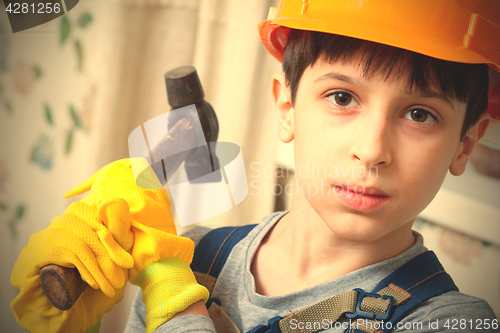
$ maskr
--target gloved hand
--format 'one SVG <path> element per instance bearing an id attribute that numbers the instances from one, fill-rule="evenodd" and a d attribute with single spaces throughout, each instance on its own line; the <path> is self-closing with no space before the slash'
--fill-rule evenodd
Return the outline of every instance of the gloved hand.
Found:
<path id="1" fill-rule="evenodd" d="M 198 284 L 189 266 L 194 252 L 194 244 L 190 239 L 177 236 L 174 222 L 169 208 L 170 202 L 166 192 L 151 168 L 147 167 L 147 161 L 142 159 L 116 161 L 66 195 L 73 195 L 82 193 L 90 189 L 90 194 L 81 201 L 92 203 L 103 198 L 120 197 L 126 202 L 128 206 L 123 205 L 115 214 L 119 215 L 124 221 L 130 221 L 131 229 L 134 235 L 134 244 L 131 252 L 134 262 L 133 268 L 129 270 L 129 281 L 134 284 L 140 286 L 143 291 L 143 300 L 147 306 L 146 332 L 151 332 L 173 316 L 199 300 L 207 301 L 209 294 L 206 288 Z M 141 170 L 146 169 L 141 174 L 143 187 L 137 186 L 132 170 L 132 163 Z"/>
<path id="2" fill-rule="evenodd" d="M 67 197 L 90 191 L 79 203 L 98 211 L 117 223 L 106 224 L 105 218 L 103 222 L 108 228 L 99 223 L 93 226 L 97 232 L 101 240 L 106 239 L 106 230 L 111 232 L 117 241 L 125 248 L 131 243 L 131 230 L 133 234 L 133 248 L 129 251 L 134 264 L 130 265 L 130 258 L 120 252 L 117 243 L 102 242 L 109 256 L 117 265 L 126 268 L 131 268 L 128 272 L 129 281 L 143 288 L 143 299 L 147 307 L 147 332 L 151 332 L 174 315 L 199 300 L 208 300 L 208 290 L 197 284 L 193 274 L 189 267 L 195 246 L 191 240 L 177 236 L 175 226 L 169 209 L 170 203 L 167 195 L 151 168 L 145 167 L 147 163 L 144 159 L 133 159 L 134 163 L 143 165 L 140 170 L 147 169 L 141 175 L 144 188 L 137 186 L 133 175 L 131 160 L 126 159 L 114 162 L 100 170 L 85 182 L 66 194 Z M 113 287 L 118 284 L 95 276 L 83 270 L 82 278 L 95 288 L 101 288 L 104 293 L 111 297 Z M 27 253 L 22 261 L 33 261 L 34 253 Z M 49 258 L 53 261 L 44 261 L 43 265 L 50 263 L 61 264 Z M 72 263 L 79 269 L 78 263 Z M 19 278 L 14 278 L 12 284 Z"/>
<path id="3" fill-rule="evenodd" d="M 122 199 L 110 198 L 94 205 L 80 201 L 70 205 L 61 216 L 55 217 L 47 228 L 31 235 L 28 246 L 22 250 L 11 275 L 11 284 L 21 291 L 11 303 L 16 319 L 22 328 L 30 332 L 98 332 L 100 320 L 104 314 L 112 309 L 114 305 L 122 299 L 128 273 L 126 269 L 134 267 L 133 258 L 125 249 L 130 249 L 133 243 L 133 234 L 129 227 L 123 225 L 113 212 L 121 210 L 126 203 Z M 77 267 L 82 277 L 92 288 L 88 287 L 69 311 L 61 311 L 52 306 L 42 290 L 39 277 L 40 269 L 49 264 L 55 264 L 65 267 Z"/>

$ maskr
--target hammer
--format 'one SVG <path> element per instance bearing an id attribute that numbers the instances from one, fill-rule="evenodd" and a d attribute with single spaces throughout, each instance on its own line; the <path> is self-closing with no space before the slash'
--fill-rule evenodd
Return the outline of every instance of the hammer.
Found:
<path id="1" fill-rule="evenodd" d="M 196 139 L 193 129 L 195 118 L 174 116 L 169 118 L 168 132 L 152 150 L 149 155 L 151 161 L 153 160 L 152 156 L 169 156 L 168 159 L 163 159 L 151 165 L 159 180 L 165 185 L 168 175 L 173 174 L 183 161 L 189 181 L 194 182 L 206 173 L 208 164 L 210 171 L 215 171 L 219 169 L 219 162 L 215 154 L 211 154 L 209 145 L 185 151 L 172 155 L 167 153 L 180 145 L 187 146 L 192 146 Z M 202 127 L 206 142 L 216 142 L 219 130 L 218 120 L 214 111 L 210 104 L 204 100 L 204 93 L 195 68 L 190 66 L 183 66 L 165 73 L 168 101 L 173 110 L 190 105 L 195 104 L 198 117 Z M 43 267 L 40 272 L 40 280 L 43 291 L 53 306 L 60 310 L 69 310 L 79 298 L 88 285 L 81 277 L 76 268 L 67 268 L 52 264 Z M 217 178 L 212 181 L 221 181 Z"/>

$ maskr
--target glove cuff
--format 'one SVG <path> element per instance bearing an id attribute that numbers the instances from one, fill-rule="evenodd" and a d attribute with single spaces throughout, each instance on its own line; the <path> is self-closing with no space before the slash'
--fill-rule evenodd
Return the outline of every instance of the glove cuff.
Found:
<path id="1" fill-rule="evenodd" d="M 209 297 L 209 293 L 206 288 L 198 284 L 194 275 L 189 265 L 185 260 L 174 257 L 169 258 L 163 258 L 147 265 L 138 275 L 134 281 L 134 284 L 139 286 L 143 291 L 142 299 L 146 306 L 147 315 L 146 320 L 146 332 L 150 333 L 165 322 L 172 318 L 175 314 L 184 310 L 199 300 L 207 301 Z"/>

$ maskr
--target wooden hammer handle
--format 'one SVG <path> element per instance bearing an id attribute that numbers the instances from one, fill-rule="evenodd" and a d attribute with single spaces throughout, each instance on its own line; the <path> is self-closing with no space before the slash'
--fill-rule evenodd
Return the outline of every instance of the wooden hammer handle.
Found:
<path id="1" fill-rule="evenodd" d="M 75 268 L 68 268 L 59 266 L 54 264 L 50 264 L 42 268 L 40 272 L 40 280 L 43 291 L 53 306 L 60 310 L 66 311 L 72 307 L 81 295 L 88 285 L 82 279 L 77 269 Z"/>

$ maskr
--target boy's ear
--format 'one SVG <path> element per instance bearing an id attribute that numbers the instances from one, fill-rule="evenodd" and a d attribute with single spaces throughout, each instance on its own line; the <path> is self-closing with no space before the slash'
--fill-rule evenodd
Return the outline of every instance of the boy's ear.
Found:
<path id="1" fill-rule="evenodd" d="M 293 108 L 291 102 L 290 96 L 290 92 L 289 88 L 286 83 L 285 77 L 283 73 L 278 73 L 273 76 L 273 95 L 276 108 L 278 114 L 279 126 L 279 136 L 281 141 L 285 143 L 291 142 L 294 138 L 294 119 Z"/>
<path id="2" fill-rule="evenodd" d="M 449 169 L 451 174 L 458 176 L 462 174 L 465 170 L 468 159 L 472 153 L 477 143 L 485 134 L 489 124 L 491 118 L 490 114 L 485 112 L 479 119 L 475 125 L 471 127 L 460 143 Z"/>

